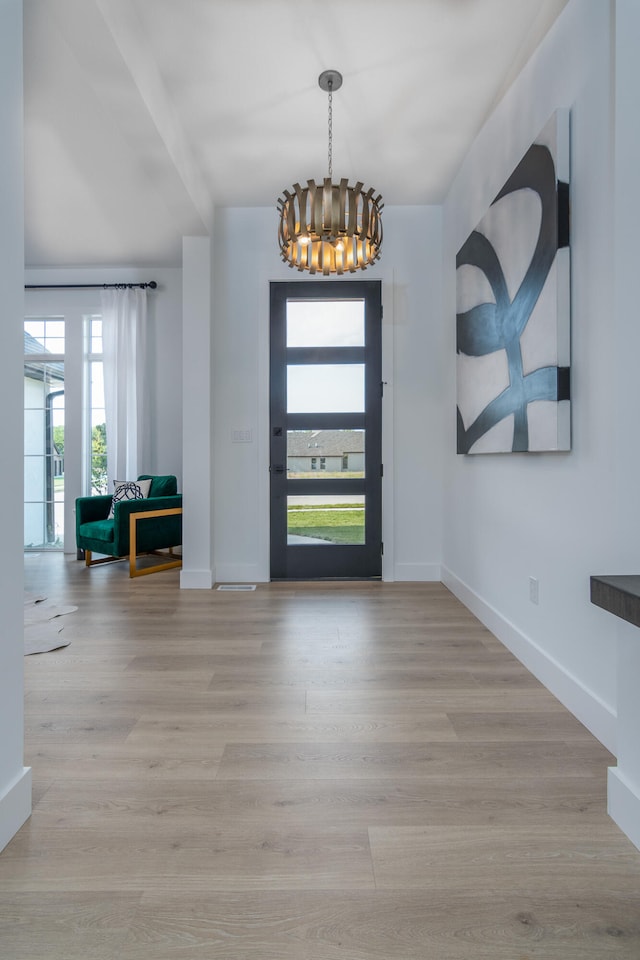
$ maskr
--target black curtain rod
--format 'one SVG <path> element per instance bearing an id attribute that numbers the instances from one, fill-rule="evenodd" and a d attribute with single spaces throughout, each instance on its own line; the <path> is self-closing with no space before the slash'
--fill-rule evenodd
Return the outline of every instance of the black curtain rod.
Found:
<path id="1" fill-rule="evenodd" d="M 146 289 L 157 289 L 157 281 L 149 281 L 151 282 L 133 283 L 116 283 L 94 284 L 63 284 L 25 285 L 25 289 L 29 290 L 46 289 L 131 289 L 135 288 Z"/>

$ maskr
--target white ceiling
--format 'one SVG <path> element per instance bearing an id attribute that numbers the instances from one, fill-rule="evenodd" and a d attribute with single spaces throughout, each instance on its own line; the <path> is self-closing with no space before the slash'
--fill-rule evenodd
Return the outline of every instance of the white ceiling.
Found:
<path id="1" fill-rule="evenodd" d="M 278 196 L 295 182 L 327 175 L 327 95 L 316 85 L 319 72 L 330 67 L 344 74 L 344 86 L 333 95 L 334 175 L 358 179 L 381 192 L 387 205 L 441 203 L 471 141 L 568 0 L 277 0 L 25 0 L 25 170 L 26 260 L 28 266 L 179 265 L 182 235 L 206 233 L 214 206 L 274 206 Z"/>

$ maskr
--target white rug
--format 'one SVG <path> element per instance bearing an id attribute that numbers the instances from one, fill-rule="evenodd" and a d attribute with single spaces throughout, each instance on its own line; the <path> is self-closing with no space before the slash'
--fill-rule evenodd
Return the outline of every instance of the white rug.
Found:
<path id="1" fill-rule="evenodd" d="M 50 651 L 69 645 L 70 641 L 63 638 L 62 633 L 64 626 L 60 619 L 64 615 L 77 611 L 78 607 L 69 605 L 59 605 L 44 596 L 25 594 L 24 603 L 24 655 L 31 655 Z"/>

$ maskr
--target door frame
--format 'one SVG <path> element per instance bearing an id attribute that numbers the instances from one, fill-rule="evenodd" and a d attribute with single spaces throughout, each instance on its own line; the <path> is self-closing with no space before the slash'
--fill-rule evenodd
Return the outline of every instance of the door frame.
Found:
<path id="1" fill-rule="evenodd" d="M 269 303 L 267 333 L 267 344 L 269 376 L 266 387 L 269 401 L 267 414 L 266 449 L 269 465 L 269 481 L 267 487 L 268 516 L 271 521 L 273 505 L 272 496 L 271 468 L 277 443 L 271 436 L 272 379 L 271 320 L 274 302 L 282 304 L 298 295 L 302 299 L 339 299 L 344 298 L 367 299 L 376 313 L 379 305 L 379 328 L 376 334 L 376 343 L 373 347 L 370 337 L 363 348 L 355 348 L 365 355 L 361 358 L 374 369 L 368 380 L 366 405 L 377 409 L 377 427 L 371 431 L 371 456 L 367 457 L 367 470 L 376 487 L 371 502 L 372 516 L 379 515 L 378 527 L 373 539 L 370 534 L 371 525 L 366 548 L 352 548 L 368 554 L 368 573 L 365 565 L 362 573 L 353 577 L 344 570 L 345 559 L 338 560 L 337 551 L 344 548 L 336 547 L 337 570 L 329 574 L 319 573 L 308 575 L 304 571 L 297 577 L 273 573 L 270 523 L 267 541 L 269 579 L 310 579 L 315 578 L 338 579 L 358 579 L 383 578 L 388 564 L 382 555 L 382 543 L 384 531 L 384 520 L 382 510 L 383 487 L 387 486 L 381 475 L 381 465 L 383 461 L 385 420 L 389 423 L 389 417 L 382 402 L 383 366 L 385 351 L 385 331 L 383 319 L 382 280 L 374 277 L 364 280 L 273 280 L 269 282 Z M 321 490 L 312 489 L 306 485 L 329 484 L 337 488 L 328 492 L 336 493 L 339 486 L 361 483 L 364 489 L 365 481 L 335 479 L 328 481 L 303 480 L 304 492 L 317 495 Z M 327 428 L 339 429 L 341 416 L 345 419 L 344 427 L 348 427 L 356 415 L 342 414 L 326 415 Z M 289 424 L 289 429 L 301 427 L 305 414 L 288 414 L 293 422 Z M 282 442 L 284 446 L 276 458 L 286 464 L 286 425 Z M 374 541 L 377 549 L 377 570 L 372 568 L 372 553 Z M 315 428 L 322 429 L 322 415 L 308 415 L 321 422 Z M 310 355 L 306 362 L 315 362 L 311 348 L 304 348 Z M 314 547 L 289 547 L 284 549 L 306 551 Z M 281 364 L 287 352 L 283 343 L 279 346 L 282 351 Z M 292 490 L 291 495 L 298 495 L 302 490 Z M 333 348 L 319 348 L 329 354 Z M 346 356 L 341 362 L 355 362 Z M 337 352 L 354 348 L 336 348 Z M 363 413 L 361 417 L 363 427 L 365 422 Z M 283 483 L 283 493 L 288 485 Z M 317 362 L 331 362 L 327 359 Z M 344 549 L 350 552 L 351 546 Z M 295 421 L 299 416 L 301 423 Z"/>
<path id="2" fill-rule="evenodd" d="M 75 532 L 75 499 L 85 494 L 82 481 L 84 460 L 83 433 L 84 389 L 84 318 L 88 315 L 100 312 L 98 291 L 55 289 L 25 290 L 23 318 L 65 318 L 64 382 L 65 396 L 65 451 L 64 542 L 63 551 L 65 555 L 76 555 Z"/>

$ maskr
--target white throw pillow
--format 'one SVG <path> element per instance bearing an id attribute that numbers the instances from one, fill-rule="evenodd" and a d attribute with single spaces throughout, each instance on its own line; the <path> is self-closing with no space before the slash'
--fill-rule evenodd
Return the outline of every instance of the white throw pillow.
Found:
<path id="1" fill-rule="evenodd" d="M 131 500 L 142 500 L 148 497 L 152 481 L 149 479 L 144 480 L 126 481 L 114 480 L 114 492 L 112 497 L 112 501 L 108 518 L 113 518 L 114 514 L 114 506 L 116 502 Z"/>

